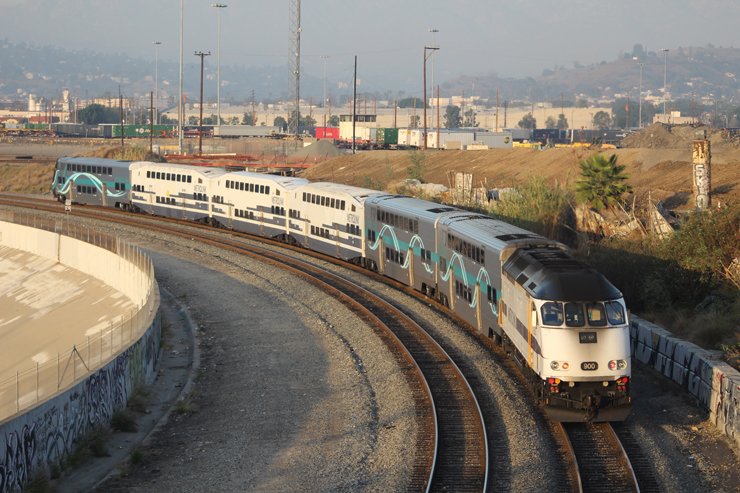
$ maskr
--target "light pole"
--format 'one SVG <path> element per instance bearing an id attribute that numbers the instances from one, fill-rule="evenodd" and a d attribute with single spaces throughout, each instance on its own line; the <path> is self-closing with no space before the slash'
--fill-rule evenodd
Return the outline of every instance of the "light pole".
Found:
<path id="1" fill-rule="evenodd" d="M 220 50 L 221 28 L 221 10 L 228 6 L 224 4 L 212 4 L 212 7 L 218 8 L 219 15 L 218 22 L 218 51 L 217 60 L 218 69 L 217 84 L 218 82 L 217 91 L 217 124 L 220 128 L 221 123 L 220 110 Z"/>
<path id="2" fill-rule="evenodd" d="M 330 56 L 326 55 L 322 55 L 321 58 L 324 59 L 324 93 L 323 98 L 324 120 L 323 125 L 325 130 L 323 131 L 326 132 L 326 115 L 327 117 L 326 108 L 326 61 Z"/>
<path id="3" fill-rule="evenodd" d="M 664 53 L 664 92 L 663 97 L 664 123 L 668 123 L 668 121 L 666 113 L 666 97 L 667 63 L 667 55 L 668 49 L 661 49 Z"/>
<path id="4" fill-rule="evenodd" d="M 641 91 L 642 83 L 642 68 L 644 64 L 645 63 L 638 63 L 638 64 L 640 68 L 640 74 L 639 95 L 639 128 L 642 129 L 641 108 L 642 110 L 642 89 Z"/>
<path id="5" fill-rule="evenodd" d="M 152 43 L 155 45 L 155 105 L 155 124 L 159 125 L 158 124 L 158 46 L 161 42 L 156 41 Z"/>
<path id="6" fill-rule="evenodd" d="M 431 80 L 432 94 L 434 94 L 434 61 L 435 57 L 434 54 L 434 50 L 432 53 L 432 73 Z M 433 41 L 432 46 L 436 46 L 435 39 L 435 34 L 440 30 L 433 28 L 428 30 L 428 31 L 432 33 L 433 37 Z M 426 102 L 425 100 L 425 104 L 426 106 Z"/>
<path id="7" fill-rule="evenodd" d="M 183 149 L 183 121 L 184 117 L 183 94 L 183 0 L 181 0 L 181 15 L 180 38 L 180 78 L 179 87 L 180 91 L 178 108 L 179 106 L 178 131 L 178 151 L 179 155 L 182 155 Z"/>
<path id="8" fill-rule="evenodd" d="M 423 148 L 427 150 L 427 115 L 426 111 L 427 101 L 426 72 L 426 62 L 431 54 L 427 57 L 427 50 L 431 50 L 432 54 L 440 48 L 434 46 L 424 46 L 424 103 L 423 105 L 424 109 L 424 137 Z"/>

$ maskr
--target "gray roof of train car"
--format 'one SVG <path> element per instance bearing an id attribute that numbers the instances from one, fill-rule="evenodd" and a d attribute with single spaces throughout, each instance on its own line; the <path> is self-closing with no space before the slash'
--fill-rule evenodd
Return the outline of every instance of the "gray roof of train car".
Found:
<path id="1" fill-rule="evenodd" d="M 272 182 L 286 190 L 293 190 L 310 182 L 305 179 L 294 177 L 290 177 L 245 171 L 227 173 L 226 179 L 233 177 L 243 178 L 247 180 L 259 180 Z"/>
<path id="2" fill-rule="evenodd" d="M 367 198 L 366 206 L 376 206 L 380 207 L 384 210 L 397 212 L 397 213 L 433 221 L 442 214 L 454 211 L 463 212 L 456 208 L 402 195 L 385 195 Z"/>
<path id="3" fill-rule="evenodd" d="M 559 245 L 559 243 L 505 222 L 480 214 L 464 211 L 460 211 L 446 214 L 440 221 L 438 225 L 453 228 L 455 232 L 468 238 L 472 242 L 476 242 L 493 247 L 500 251 L 508 245 L 530 240 L 542 245 L 548 244 Z"/>
<path id="4" fill-rule="evenodd" d="M 131 168 L 132 171 L 138 169 L 146 167 L 150 167 L 153 169 L 176 170 L 195 172 L 209 179 L 217 178 L 227 173 L 226 171 L 220 168 L 195 166 L 179 164 L 165 163 L 158 163 L 142 161 L 132 163 Z"/>
<path id="5" fill-rule="evenodd" d="M 351 186 L 327 182 L 318 182 L 316 183 L 309 183 L 301 187 L 302 191 L 314 193 L 330 192 L 346 194 L 360 203 L 364 203 L 367 198 L 379 195 L 390 195 L 384 192 Z"/>

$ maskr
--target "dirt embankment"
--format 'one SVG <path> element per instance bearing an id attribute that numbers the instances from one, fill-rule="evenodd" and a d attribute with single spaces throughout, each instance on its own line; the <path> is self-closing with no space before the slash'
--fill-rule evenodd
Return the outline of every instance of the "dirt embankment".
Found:
<path id="1" fill-rule="evenodd" d="M 619 164 L 626 165 L 637 204 L 646 201 L 649 195 L 656 201 L 662 199 L 669 209 L 689 209 L 694 207 L 693 192 L 691 143 L 694 139 L 695 129 L 689 126 L 674 127 L 670 133 L 661 125 L 654 125 L 630 137 L 630 145 L 643 144 L 652 138 L 653 146 L 648 147 L 595 150 L 576 148 L 558 148 L 539 151 L 525 148 L 493 149 L 485 151 L 450 151 L 428 150 L 424 152 L 426 167 L 424 181 L 450 186 L 450 177 L 456 172 L 472 173 L 475 187 L 483 183 L 489 188 L 507 187 L 523 182 L 529 174 L 545 176 L 552 183 L 574 183 L 579 174 L 578 163 L 594 153 L 617 154 Z M 363 186 L 370 179 L 387 185 L 399 182 L 408 177 L 407 167 L 411 166 L 411 154 L 407 151 L 370 151 L 333 159 L 304 171 L 300 176 L 315 181 L 328 181 Z M 722 138 L 721 131 L 708 133 L 712 144 L 712 203 L 740 203 L 740 147 L 736 147 L 732 141 Z M 656 132 L 660 132 L 660 138 L 656 138 Z"/>

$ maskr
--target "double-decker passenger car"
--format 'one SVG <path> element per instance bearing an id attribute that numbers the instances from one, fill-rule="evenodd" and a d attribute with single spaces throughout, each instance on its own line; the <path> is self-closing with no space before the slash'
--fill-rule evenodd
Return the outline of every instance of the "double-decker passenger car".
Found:
<path id="1" fill-rule="evenodd" d="M 56 164 L 52 192 L 57 199 L 62 200 L 70 199 L 72 203 L 81 203 L 126 209 L 130 208 L 130 171 L 131 161 L 119 160 L 113 160 L 85 157 L 61 157 Z"/>

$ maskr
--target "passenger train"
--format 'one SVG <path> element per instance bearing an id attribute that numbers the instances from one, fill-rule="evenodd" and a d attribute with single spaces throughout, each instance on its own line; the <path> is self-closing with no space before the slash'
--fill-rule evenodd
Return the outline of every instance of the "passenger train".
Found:
<path id="1" fill-rule="evenodd" d="M 487 216 L 414 198 L 331 183 L 311 183 L 305 179 L 174 164 L 63 157 L 57 161 L 52 192 L 58 199 L 207 223 L 280 240 L 340 258 L 405 283 L 442 303 L 504 348 L 520 366 L 545 410 L 556 421 L 623 421 L 631 409 L 630 388 L 631 369 L 628 315 L 621 293 L 600 274 L 573 257 L 567 246 Z"/>

